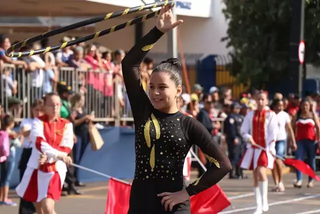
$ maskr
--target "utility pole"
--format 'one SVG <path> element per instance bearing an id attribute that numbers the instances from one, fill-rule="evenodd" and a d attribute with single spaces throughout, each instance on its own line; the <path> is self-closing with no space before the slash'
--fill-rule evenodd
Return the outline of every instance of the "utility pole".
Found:
<path id="1" fill-rule="evenodd" d="M 167 39 L 168 40 L 167 44 L 167 48 L 168 56 L 174 58 L 178 58 L 178 52 L 177 35 L 177 27 L 168 32 L 167 35 L 168 36 Z M 176 7 L 175 5 L 172 9 L 173 18 L 173 22 L 176 22 L 177 20 L 177 16 L 175 10 L 176 10 L 175 7 Z"/>
<path id="2" fill-rule="evenodd" d="M 304 29 L 305 11 L 305 0 L 301 0 L 301 9 L 300 26 L 300 42 L 303 41 L 304 41 Z M 299 94 L 301 98 L 302 96 L 303 81 L 304 77 L 303 72 L 304 67 L 304 63 L 302 61 L 299 66 Z M 303 54 L 305 55 L 305 49 Z M 298 52 L 299 54 L 299 51 Z"/>
<path id="3" fill-rule="evenodd" d="M 292 92 L 298 93 L 301 98 L 302 94 L 303 82 L 303 63 L 299 63 L 299 43 L 304 40 L 304 25 L 305 13 L 304 15 L 305 7 L 305 0 L 291 0 L 292 14 L 291 26 L 290 37 L 290 50 L 289 71 L 290 75 L 289 76 L 293 82 L 291 89 L 293 90 Z"/>

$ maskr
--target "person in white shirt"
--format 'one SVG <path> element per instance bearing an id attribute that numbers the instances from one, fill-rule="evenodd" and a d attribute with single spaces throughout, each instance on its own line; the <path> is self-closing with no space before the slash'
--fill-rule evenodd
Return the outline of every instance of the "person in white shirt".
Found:
<path id="1" fill-rule="evenodd" d="M 257 105 L 257 110 L 251 111 L 245 116 L 241 128 L 241 134 L 243 138 L 247 143 L 246 150 L 241 160 L 240 167 L 244 169 L 253 170 L 254 184 L 253 182 L 255 199 L 257 205 L 254 214 L 261 214 L 269 210 L 268 199 L 268 180 L 266 172 L 266 168 L 271 169 L 274 167 L 274 156 L 271 154 L 275 154 L 275 142 L 277 138 L 278 126 L 277 118 L 275 112 L 271 111 L 267 105 L 268 103 L 268 97 L 266 92 L 261 91 L 256 95 Z"/>
<path id="2" fill-rule="evenodd" d="M 289 114 L 284 111 L 283 112 L 284 107 L 284 103 L 282 100 L 276 99 L 272 102 L 271 109 L 276 113 L 278 125 L 278 129 L 276 143 L 275 147 L 276 149 L 276 155 L 283 158 L 285 154 L 287 138 L 289 134 L 292 141 L 292 145 L 296 145 L 295 140 L 294 133 L 291 124 L 291 122 Z M 283 163 L 281 159 L 277 157 L 272 172 L 273 177 L 276 187 L 272 190 L 278 192 L 283 192 L 285 189 L 282 178 L 282 171 Z"/>
<path id="3" fill-rule="evenodd" d="M 20 180 L 21 180 L 27 167 L 27 164 L 31 155 L 32 149 L 32 142 L 30 136 L 31 129 L 32 127 L 33 119 L 43 115 L 43 110 L 44 112 L 43 105 L 43 100 L 39 99 L 41 100 L 37 100 L 32 104 L 31 109 L 31 118 L 27 118 L 22 121 L 20 125 L 20 131 L 22 135 L 21 139 L 22 145 L 23 150 L 21 155 L 18 167 L 20 172 Z M 19 209 L 19 214 L 26 214 L 35 213 L 35 207 L 33 203 L 27 201 L 20 198 Z"/>

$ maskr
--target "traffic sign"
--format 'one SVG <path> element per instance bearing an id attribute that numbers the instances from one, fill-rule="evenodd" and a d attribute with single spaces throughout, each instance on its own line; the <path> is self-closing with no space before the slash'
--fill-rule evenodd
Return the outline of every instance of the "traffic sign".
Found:
<path id="1" fill-rule="evenodd" d="M 302 40 L 299 44 L 298 54 L 299 58 L 300 65 L 301 64 L 305 63 L 304 62 L 305 56 L 305 42 L 303 41 Z"/>

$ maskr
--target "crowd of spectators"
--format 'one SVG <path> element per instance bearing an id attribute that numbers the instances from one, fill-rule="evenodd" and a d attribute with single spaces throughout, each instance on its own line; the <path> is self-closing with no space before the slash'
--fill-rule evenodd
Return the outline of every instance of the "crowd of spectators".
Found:
<path id="1" fill-rule="evenodd" d="M 1 105 L 9 112 L 16 112 L 15 117 L 21 117 L 23 111 L 29 112 L 20 105 L 27 102 L 31 103 L 40 98 L 45 94 L 56 90 L 57 82 L 64 81 L 71 86 L 73 91 L 85 94 L 88 107 L 88 111 L 99 113 L 99 118 L 113 118 L 116 114 L 115 106 L 118 106 L 121 117 L 128 117 L 130 110 L 122 77 L 122 73 L 121 62 L 125 55 L 125 51 L 121 50 L 117 50 L 113 51 L 96 43 L 88 44 L 82 43 L 53 52 L 48 52 L 43 55 L 35 55 L 18 58 L 10 58 L 5 55 L 5 51 L 13 44 L 8 37 L 4 35 L 0 35 L 0 69 L 2 72 L 2 80 L 0 84 L 0 90 Z M 24 51 L 35 50 L 48 47 L 50 43 L 48 39 L 45 39 L 40 42 L 22 47 L 19 51 Z M 141 65 L 142 70 L 153 69 L 153 60 L 149 58 L 145 58 L 146 64 Z M 62 37 L 61 43 L 68 42 L 77 38 L 69 37 Z M 11 64 L 17 68 L 15 69 L 11 66 L 7 67 Z M 116 100 L 119 104 L 115 105 Z"/>

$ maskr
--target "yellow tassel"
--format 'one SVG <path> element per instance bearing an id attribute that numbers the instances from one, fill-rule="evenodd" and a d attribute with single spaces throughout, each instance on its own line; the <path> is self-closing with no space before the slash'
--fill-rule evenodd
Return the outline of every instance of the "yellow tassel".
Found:
<path id="1" fill-rule="evenodd" d="M 210 163 L 211 163 L 215 164 L 217 168 L 220 168 L 220 164 L 219 163 L 216 159 L 211 157 L 207 155 L 205 155 L 208 159 Z"/>
<path id="2" fill-rule="evenodd" d="M 144 130 L 144 135 L 147 146 L 150 148 L 151 146 L 150 129 L 150 124 L 151 122 L 149 118 L 145 125 Z"/>
<path id="3" fill-rule="evenodd" d="M 150 157 L 150 164 L 152 171 L 154 169 L 155 165 L 155 146 L 154 144 L 151 150 Z"/>
<path id="4" fill-rule="evenodd" d="M 161 134 L 160 127 L 159 123 L 155 116 L 152 114 L 151 115 L 152 121 L 155 127 L 156 135 L 156 139 L 159 139 Z"/>

